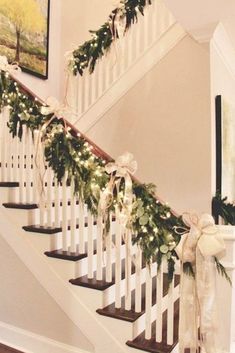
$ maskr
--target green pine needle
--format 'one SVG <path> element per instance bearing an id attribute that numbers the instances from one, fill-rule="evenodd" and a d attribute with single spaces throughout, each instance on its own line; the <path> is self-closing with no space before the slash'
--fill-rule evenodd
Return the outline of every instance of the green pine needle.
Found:
<path id="1" fill-rule="evenodd" d="M 232 286 L 232 282 L 230 277 L 229 277 L 225 268 L 221 263 L 216 257 L 214 257 L 216 266 L 218 273 L 228 281 L 231 286 Z"/>

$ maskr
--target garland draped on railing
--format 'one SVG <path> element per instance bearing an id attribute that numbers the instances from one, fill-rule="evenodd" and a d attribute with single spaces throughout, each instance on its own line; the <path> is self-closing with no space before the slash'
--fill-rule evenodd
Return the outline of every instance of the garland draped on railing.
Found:
<path id="1" fill-rule="evenodd" d="M 161 203 L 155 196 L 156 187 L 152 184 L 141 184 L 132 177 L 130 189 L 130 177 L 136 168 L 135 164 L 132 160 L 132 155 L 128 154 L 121 157 L 122 161 L 113 162 L 109 157 L 104 158 L 91 143 L 66 121 L 62 115 L 65 108 L 55 101 L 49 106 L 41 102 L 20 85 L 17 81 L 10 76 L 8 68 L 3 67 L 0 73 L 0 111 L 6 107 L 9 111 L 9 132 L 15 137 L 22 138 L 24 124 L 32 132 L 38 131 L 42 143 L 46 162 L 53 170 L 56 178 L 60 183 L 67 174 L 68 182 L 74 185 L 74 191 L 82 202 L 86 203 L 89 211 L 95 216 L 99 215 L 102 194 L 110 190 L 109 186 L 112 179 L 116 186 L 112 191 L 111 199 L 105 205 L 106 218 L 105 231 L 109 229 L 110 214 L 117 210 L 126 217 L 125 226 L 130 229 L 133 236 L 132 241 L 140 246 L 145 260 L 149 264 L 156 260 L 159 267 L 164 257 L 167 261 L 169 282 L 173 278 L 175 263 L 178 257 L 175 250 L 180 241 L 181 236 L 179 231 L 180 227 L 185 228 L 182 218 L 175 215 L 167 204 Z M 191 270 L 193 265 L 187 261 L 184 265 L 184 271 L 190 274 L 195 275 Z M 226 273 L 224 268 L 216 258 L 215 263 L 220 273 Z"/>
<path id="2" fill-rule="evenodd" d="M 89 30 L 93 38 L 80 45 L 77 49 L 70 53 L 68 57 L 69 67 L 72 71 L 74 75 L 78 74 L 83 75 L 84 70 L 88 68 L 90 73 L 93 73 L 97 60 L 106 54 L 109 50 L 114 41 L 124 35 L 132 25 L 138 21 L 138 14 L 144 15 L 144 10 L 146 6 L 151 4 L 153 0 L 122 0 L 119 6 L 114 9 L 109 16 L 108 21 L 103 24 L 98 30 Z"/>
<path id="3" fill-rule="evenodd" d="M 101 191 L 107 187 L 110 177 L 105 168 L 105 164 L 111 160 L 105 160 L 98 155 L 92 145 L 79 133 L 68 124 L 65 119 L 57 117 L 50 108 L 26 92 L 15 79 L 11 78 L 8 72 L 0 71 L 0 110 L 8 107 L 10 115 L 8 125 L 10 133 L 15 137 L 22 138 L 23 124 L 32 131 L 38 130 L 41 135 L 41 139 L 44 149 L 45 160 L 53 170 L 58 181 L 61 182 L 66 172 L 69 181 L 75 185 L 75 191 L 81 200 L 86 203 L 90 212 L 94 215 L 98 214 Z M 179 234 L 174 231 L 174 226 L 182 226 L 181 217 L 175 216 L 168 205 L 162 203 L 155 198 L 155 186 L 151 184 L 141 184 L 133 179 L 132 189 L 133 195 L 133 202 L 128 226 L 134 234 L 133 242 L 141 246 L 145 260 L 149 263 L 156 259 L 160 267 L 163 256 L 168 260 L 169 279 L 173 279 L 174 267 L 177 256 L 174 250 L 180 239 Z M 121 209 L 121 205 L 125 204 L 125 179 L 120 177 L 118 193 L 114 191 L 111 201 L 106 209 L 106 213 L 114 212 L 117 206 Z"/>

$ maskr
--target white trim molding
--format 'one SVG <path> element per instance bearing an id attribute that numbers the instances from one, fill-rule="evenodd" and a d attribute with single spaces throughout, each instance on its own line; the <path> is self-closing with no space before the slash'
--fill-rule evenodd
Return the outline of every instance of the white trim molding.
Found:
<path id="1" fill-rule="evenodd" d="M 26 353 L 84 353 L 88 353 L 88 351 L 85 351 L 70 345 L 65 344 L 51 339 L 31 332 L 2 322 L 0 322 L 0 343 L 10 346 L 15 349 L 21 350 Z"/>
<path id="2" fill-rule="evenodd" d="M 218 54 L 229 71 L 235 80 L 235 49 L 229 37 L 225 28 L 222 23 L 219 23 L 215 29 L 213 37 L 211 41 L 211 44 Z"/>

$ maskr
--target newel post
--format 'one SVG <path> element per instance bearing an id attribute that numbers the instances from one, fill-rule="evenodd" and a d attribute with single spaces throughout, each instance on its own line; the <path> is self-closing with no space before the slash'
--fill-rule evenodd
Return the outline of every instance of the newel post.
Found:
<path id="1" fill-rule="evenodd" d="M 226 247 L 226 255 L 223 259 L 222 262 L 226 270 L 232 281 L 232 286 L 221 276 L 217 275 L 217 291 L 216 291 L 218 306 L 218 342 L 223 351 L 227 353 L 232 353 L 232 342 L 235 342 L 235 226 L 220 225 L 219 228 L 224 239 Z"/>

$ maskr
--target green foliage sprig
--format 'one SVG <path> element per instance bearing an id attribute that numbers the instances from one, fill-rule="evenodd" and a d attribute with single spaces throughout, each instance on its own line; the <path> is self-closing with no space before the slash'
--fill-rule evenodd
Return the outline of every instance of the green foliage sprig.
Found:
<path id="1" fill-rule="evenodd" d="M 224 221 L 226 225 L 230 224 L 231 225 L 235 225 L 235 204 L 227 201 L 227 197 L 222 198 L 220 194 L 218 192 L 214 198 L 213 197 L 212 204 L 213 214 L 215 218 L 218 218 L 219 215 Z"/>
<path id="2" fill-rule="evenodd" d="M 138 21 L 138 14 L 144 15 L 144 10 L 147 5 L 151 4 L 152 0 L 122 0 L 119 7 L 115 8 L 111 13 L 107 22 L 106 22 L 97 30 L 90 30 L 92 38 L 81 45 L 77 49 L 73 51 L 72 55 L 72 59 L 70 60 L 69 65 L 74 75 L 78 74 L 83 75 L 84 70 L 88 68 L 90 73 L 94 71 L 97 60 L 106 54 L 110 49 L 112 44 L 116 39 L 120 37 L 120 34 L 117 27 L 116 22 L 122 23 L 124 27 L 124 33 L 126 33 L 131 26 Z"/>

